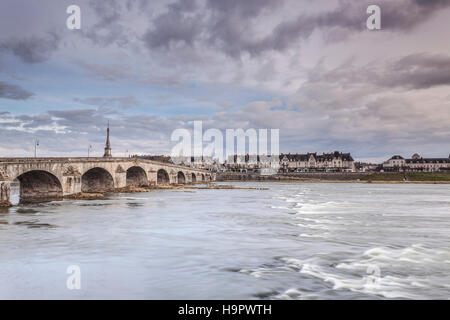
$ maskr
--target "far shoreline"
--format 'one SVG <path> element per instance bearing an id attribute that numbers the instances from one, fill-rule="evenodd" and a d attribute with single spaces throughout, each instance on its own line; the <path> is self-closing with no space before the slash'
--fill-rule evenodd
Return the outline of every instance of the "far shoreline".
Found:
<path id="1" fill-rule="evenodd" d="M 267 179 L 263 180 L 238 180 L 216 181 L 219 182 L 250 182 L 273 183 L 347 183 L 370 184 L 450 184 L 450 181 L 394 181 L 384 180 L 386 181 L 381 180 L 373 181 L 351 180 L 328 180 L 322 179 L 324 180 L 316 179 L 318 180 L 308 179 L 303 180 L 301 179 L 288 179 L 282 180 L 275 179 L 273 180 Z"/>
<path id="2" fill-rule="evenodd" d="M 450 172 L 440 173 L 403 172 L 378 173 L 321 173 L 317 172 L 313 173 L 288 173 L 272 175 L 272 176 L 253 173 L 245 173 L 228 172 L 224 173 L 217 173 L 216 182 L 272 182 L 295 183 L 363 183 L 386 184 L 450 184 Z"/>

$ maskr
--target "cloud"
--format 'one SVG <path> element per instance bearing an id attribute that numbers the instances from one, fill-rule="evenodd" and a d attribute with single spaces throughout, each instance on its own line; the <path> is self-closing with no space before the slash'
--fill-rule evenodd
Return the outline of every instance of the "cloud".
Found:
<path id="1" fill-rule="evenodd" d="M 185 0 L 167 5 L 168 11 L 156 17 L 153 22 L 154 28 L 147 31 L 143 38 L 149 48 L 169 48 L 181 42 L 186 45 L 191 46 L 201 32 L 202 27 L 199 21 L 201 17 L 197 11 L 196 14 L 191 14 L 198 9 L 195 0 Z"/>
<path id="2" fill-rule="evenodd" d="M 450 6 L 450 0 L 414 0 L 392 1 L 386 1 L 381 2 L 382 14 L 382 20 L 383 28 L 388 29 L 397 29 L 411 31 L 416 26 L 422 23 L 441 10 Z"/>
<path id="3" fill-rule="evenodd" d="M 382 10 L 382 32 L 369 32 L 365 25 L 367 17 L 366 8 L 373 1 L 325 0 L 167 0 L 80 1 L 83 22 L 81 31 L 65 31 L 65 3 L 40 2 L 34 6 L 32 19 L 21 19 L 23 5 L 16 5 L 17 17 L 1 11 L 0 27 L 9 20 L 0 37 L 1 72 L 13 83 L 0 82 L 0 98 L 29 99 L 33 93 L 27 91 L 25 83 L 33 83 L 37 97 L 19 111 L 2 108 L 10 114 L 0 112 L 0 145 L 5 151 L 12 143 L 25 146 L 35 136 L 46 142 L 49 154 L 84 154 L 87 144 L 97 144 L 98 150 L 103 149 L 106 121 L 111 120 L 114 151 L 125 150 L 159 153 L 168 151 L 170 133 L 174 128 L 191 127 L 191 120 L 202 119 L 206 128 L 280 128 L 283 152 L 331 151 L 338 149 L 365 156 L 406 152 L 423 145 L 422 153 L 436 153 L 448 147 L 449 100 L 448 95 L 450 57 L 448 47 L 439 32 L 430 34 L 430 30 L 448 30 L 449 0 L 378 0 Z M 153 116 L 157 111 L 172 116 Z M 29 65 L 46 61 L 45 66 Z M 12 54 L 20 59 L 12 59 L 5 54 Z M 57 36 L 45 30 L 55 30 Z"/>
<path id="4" fill-rule="evenodd" d="M 140 101 L 135 98 L 131 96 L 127 96 L 125 97 L 118 97 L 110 98 L 100 97 L 78 98 L 74 98 L 74 101 L 90 105 L 102 107 L 111 107 L 109 106 L 119 107 L 125 109 L 129 109 L 129 108 L 142 105 Z"/>
<path id="5" fill-rule="evenodd" d="M 266 119 L 285 119 L 281 133 L 301 145 L 303 140 L 308 145 L 324 146 L 328 145 L 358 150 L 358 154 L 375 157 L 381 154 L 398 153 L 412 154 L 416 147 L 436 156 L 448 144 L 450 115 L 450 102 L 446 98 L 448 91 L 444 86 L 449 84 L 445 74 L 448 67 L 448 56 L 420 54 L 406 56 L 385 64 L 376 60 L 369 66 L 355 66 L 351 61 L 334 68 L 328 68 L 323 61 L 309 71 L 307 81 L 301 85 L 297 93 L 289 98 L 286 104 L 286 110 L 281 111 L 268 109 L 239 115 L 243 119 L 257 117 L 262 121 Z"/>
<path id="6" fill-rule="evenodd" d="M 75 63 L 83 69 L 91 74 L 97 78 L 101 80 L 110 81 L 115 81 L 122 80 L 127 78 L 131 78 L 133 75 L 131 71 L 126 66 L 118 64 L 111 65 L 93 63 L 89 63 L 84 61 L 76 61 Z"/>
<path id="7" fill-rule="evenodd" d="M 213 48 L 234 57 L 238 57 L 244 53 L 256 55 L 271 51 L 282 51 L 295 45 L 301 40 L 308 39 L 316 29 L 323 31 L 327 40 L 340 40 L 350 34 L 366 32 L 367 7 L 374 1 L 356 1 L 340 0 L 335 8 L 324 5 L 324 9 L 317 13 L 302 14 L 286 19 L 280 19 L 269 32 L 261 34 L 260 30 L 267 23 L 272 23 L 270 13 L 275 17 L 284 6 L 298 7 L 298 1 L 260 0 L 233 1 L 207 0 L 203 7 L 199 2 L 182 0 L 167 6 L 167 11 L 156 17 L 151 28 L 147 32 L 143 39 L 150 50 L 157 49 L 179 49 L 179 47 L 202 47 Z M 444 0 L 427 1 L 423 0 L 406 0 L 394 1 L 380 0 L 377 4 L 382 8 L 382 25 L 384 30 L 391 31 L 410 31 L 416 26 L 427 20 L 434 14 L 440 10 L 450 6 L 450 1 Z"/>
<path id="8" fill-rule="evenodd" d="M 127 6 L 123 7 L 121 1 L 111 0 L 106 2 L 91 0 L 87 4 L 95 15 L 95 22 L 80 30 L 81 35 L 92 41 L 95 45 L 107 46 L 113 44 L 118 44 L 122 46 L 126 45 L 129 41 L 129 40 L 126 34 L 126 29 L 122 23 L 122 16 Z"/>
<path id="9" fill-rule="evenodd" d="M 26 155 L 34 138 L 38 138 L 41 143 L 41 155 L 49 156 L 54 155 L 77 155 L 84 154 L 89 143 L 94 146 L 94 156 L 96 149 L 100 157 L 104 146 L 107 122 L 110 121 L 113 154 L 117 156 L 124 156 L 127 149 L 131 153 L 169 153 L 171 144 L 170 137 L 171 132 L 177 128 L 185 125 L 185 121 L 149 115 L 118 115 L 111 116 L 104 113 L 102 109 L 53 110 L 35 115 L 13 115 L 9 113 L 0 114 L 0 136 L 5 138 L 0 140 L 0 150 L 8 150 L 9 141 L 14 141 L 14 145 L 21 147 L 15 149 L 15 155 Z"/>
<path id="10" fill-rule="evenodd" d="M 11 84 L 1 81 L 0 82 L 0 98 L 15 100 L 26 100 L 30 98 L 33 94 L 33 93 L 26 90 L 17 85 Z"/>
<path id="11" fill-rule="evenodd" d="M 379 85 L 392 86 L 399 86 L 411 89 L 427 89 L 432 87 L 450 85 L 450 55 L 437 54 L 419 53 L 406 56 L 391 64 L 384 75 L 379 81 Z"/>
<path id="12" fill-rule="evenodd" d="M 51 53 L 57 50 L 60 41 L 60 37 L 55 33 L 49 33 L 39 37 L 34 35 L 24 38 L 12 38 L 5 40 L 0 41 L 0 51 L 12 53 L 18 57 L 24 62 L 29 63 L 38 63 L 42 62 L 46 60 L 50 57 Z"/>
<path id="13" fill-rule="evenodd" d="M 350 61 L 344 63 L 332 69 L 326 70 L 322 61 L 309 71 L 308 76 L 310 84 L 319 84 L 325 81 L 329 82 L 333 81 L 348 88 L 365 86 L 368 88 L 375 85 L 379 90 L 394 89 L 412 90 L 419 89 L 427 89 L 435 87 L 450 85 L 450 55 L 442 54 L 420 53 L 415 53 L 398 58 L 391 58 L 387 62 L 379 61 L 372 61 L 369 65 L 356 66 Z"/>
<path id="14" fill-rule="evenodd" d="M 274 7 L 283 1 L 266 0 L 228 1 L 217 1 L 213 0 L 207 1 L 205 5 L 201 5 L 199 1 L 191 0 L 187 1 L 180 1 L 167 5 L 167 11 L 156 17 L 152 22 L 152 26 L 145 34 L 143 39 L 150 50 L 155 49 L 163 49 L 178 48 L 182 46 L 194 47 L 196 42 L 200 42 L 200 45 L 223 49 L 230 54 L 235 54 L 237 48 L 242 46 L 242 50 L 247 50 L 242 34 L 250 32 L 247 28 L 246 19 L 257 16 L 262 11 L 270 7 Z"/>

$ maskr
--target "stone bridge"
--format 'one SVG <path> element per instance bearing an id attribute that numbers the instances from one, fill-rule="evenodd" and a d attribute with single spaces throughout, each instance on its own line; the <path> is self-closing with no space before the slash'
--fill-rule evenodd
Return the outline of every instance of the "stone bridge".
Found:
<path id="1" fill-rule="evenodd" d="M 8 203 L 10 194 L 10 183 L 15 180 L 20 182 L 20 200 L 30 200 L 54 198 L 58 198 L 82 192 L 103 192 L 128 186 L 152 186 L 176 184 L 185 184 L 199 182 L 207 182 L 215 180 L 215 175 L 209 171 L 155 161 L 136 158 L 0 158 L 0 204 Z"/>

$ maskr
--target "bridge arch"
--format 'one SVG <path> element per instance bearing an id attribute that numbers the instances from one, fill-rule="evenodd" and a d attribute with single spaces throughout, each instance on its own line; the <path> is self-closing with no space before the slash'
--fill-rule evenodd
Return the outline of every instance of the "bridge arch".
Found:
<path id="1" fill-rule="evenodd" d="M 203 181 L 204 183 L 205 179 L 205 175 L 203 174 L 201 174 L 201 181 Z"/>
<path id="2" fill-rule="evenodd" d="M 138 166 L 131 166 L 126 172 L 126 185 L 129 186 L 139 187 L 148 186 L 148 179 L 147 175 L 145 171 L 142 167 Z"/>
<path id="3" fill-rule="evenodd" d="M 63 198 L 63 188 L 61 182 L 58 177 L 51 173 L 47 171 L 41 170 L 32 170 L 21 174 L 16 178 L 20 184 L 20 201 L 32 201 L 37 200 L 48 199 Z"/>
<path id="4" fill-rule="evenodd" d="M 110 190 L 114 188 L 114 180 L 112 176 L 105 168 L 95 167 L 85 172 L 82 176 L 82 192 L 105 192 Z"/>
<path id="5" fill-rule="evenodd" d="M 159 169 L 157 172 L 157 185 L 166 185 L 170 184 L 170 180 L 169 175 L 167 171 L 163 169 Z"/>
<path id="6" fill-rule="evenodd" d="M 180 170 L 177 174 L 177 183 L 180 184 L 184 184 L 186 183 L 186 179 L 185 174 L 181 171 Z"/>
<path id="7" fill-rule="evenodd" d="M 197 178 L 195 173 L 192 173 L 191 175 L 191 179 L 192 183 L 196 183 L 197 182 Z"/>

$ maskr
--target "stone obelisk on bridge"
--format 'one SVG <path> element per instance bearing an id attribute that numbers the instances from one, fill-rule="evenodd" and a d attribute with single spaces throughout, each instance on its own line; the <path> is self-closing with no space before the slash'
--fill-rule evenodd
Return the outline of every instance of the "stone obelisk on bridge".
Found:
<path id="1" fill-rule="evenodd" d="M 110 135 L 109 120 L 108 122 L 107 133 L 106 144 L 104 149 L 104 153 L 103 157 L 107 158 L 111 158 L 112 156 L 110 142 Z"/>

